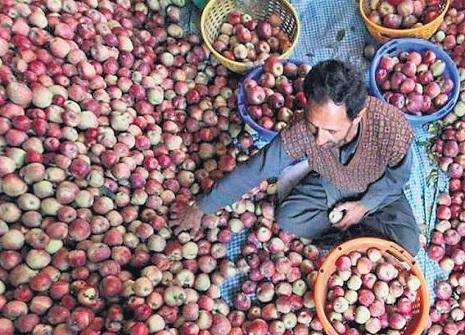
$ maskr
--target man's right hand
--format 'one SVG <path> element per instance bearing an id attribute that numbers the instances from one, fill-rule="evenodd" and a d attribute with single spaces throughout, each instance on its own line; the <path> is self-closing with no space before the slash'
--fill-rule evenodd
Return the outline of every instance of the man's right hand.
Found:
<path id="1" fill-rule="evenodd" d="M 175 234 L 179 234 L 182 230 L 183 231 L 191 229 L 192 235 L 196 236 L 201 226 L 201 221 L 204 214 L 198 205 L 194 203 L 195 204 L 187 205 L 174 213 L 175 219 L 171 222 L 171 226 L 178 226 L 174 231 Z"/>

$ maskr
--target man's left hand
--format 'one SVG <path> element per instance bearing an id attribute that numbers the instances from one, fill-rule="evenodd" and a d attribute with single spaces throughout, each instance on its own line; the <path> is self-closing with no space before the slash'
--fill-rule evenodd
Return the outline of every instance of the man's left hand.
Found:
<path id="1" fill-rule="evenodd" d="M 334 225 L 334 227 L 340 230 L 344 231 L 351 227 L 351 226 L 360 222 L 367 212 L 368 210 L 364 207 L 362 203 L 358 201 L 352 202 L 346 202 L 339 205 L 334 208 L 338 211 L 343 211 L 346 213 L 341 220 Z"/>

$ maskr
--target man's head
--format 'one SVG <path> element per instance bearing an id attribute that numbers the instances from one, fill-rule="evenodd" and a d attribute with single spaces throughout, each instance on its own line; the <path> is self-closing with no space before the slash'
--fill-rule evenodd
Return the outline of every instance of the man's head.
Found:
<path id="1" fill-rule="evenodd" d="M 309 127 L 316 139 L 316 143 L 321 146 L 330 147 L 341 147 L 349 142 L 355 135 L 362 117 L 364 107 L 367 97 L 367 90 L 360 73 L 351 66 L 340 61 L 334 60 L 328 60 L 318 63 L 307 75 L 304 82 L 304 91 L 308 101 L 308 105 L 305 114 Z"/>

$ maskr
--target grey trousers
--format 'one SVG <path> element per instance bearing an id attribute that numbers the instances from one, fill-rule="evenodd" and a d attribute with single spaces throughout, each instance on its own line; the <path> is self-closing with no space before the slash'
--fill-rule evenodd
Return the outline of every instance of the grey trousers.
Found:
<path id="1" fill-rule="evenodd" d="M 354 225 L 345 232 L 340 231 L 332 227 L 328 219 L 329 211 L 327 197 L 318 175 L 310 173 L 301 180 L 282 200 L 278 208 L 277 222 L 283 230 L 303 238 L 311 239 L 316 243 L 331 246 L 358 237 L 377 237 L 390 240 L 402 246 L 413 255 L 417 255 L 419 248 L 419 236 L 420 232 L 411 208 L 404 194 L 396 200 L 363 218 L 359 224 Z"/>

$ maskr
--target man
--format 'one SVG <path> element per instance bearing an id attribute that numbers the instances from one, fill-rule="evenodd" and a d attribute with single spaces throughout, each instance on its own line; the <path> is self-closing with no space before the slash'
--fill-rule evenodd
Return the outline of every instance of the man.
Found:
<path id="1" fill-rule="evenodd" d="M 413 255 L 417 254 L 419 247 L 419 230 L 410 207 L 402 190 L 409 178 L 411 166 L 411 145 L 413 134 L 403 113 L 393 106 L 367 95 L 367 90 L 359 73 L 348 65 L 334 59 L 318 63 L 307 75 L 304 82 L 304 89 L 308 102 L 304 115 L 296 120 L 247 162 L 241 165 L 215 185 L 211 192 L 203 197 L 196 203 L 184 209 L 173 225 L 180 225 L 180 229 L 192 228 L 194 232 L 199 229 L 201 217 L 205 214 L 211 214 L 225 206 L 236 201 L 245 193 L 266 179 L 279 176 L 284 169 L 303 159 L 307 167 L 307 172 L 284 199 L 278 205 L 277 222 L 283 230 L 308 239 L 340 241 L 359 236 L 373 236 L 392 240 L 401 245 Z M 344 212 L 343 218 L 332 226 L 327 215 L 333 209 Z"/>

